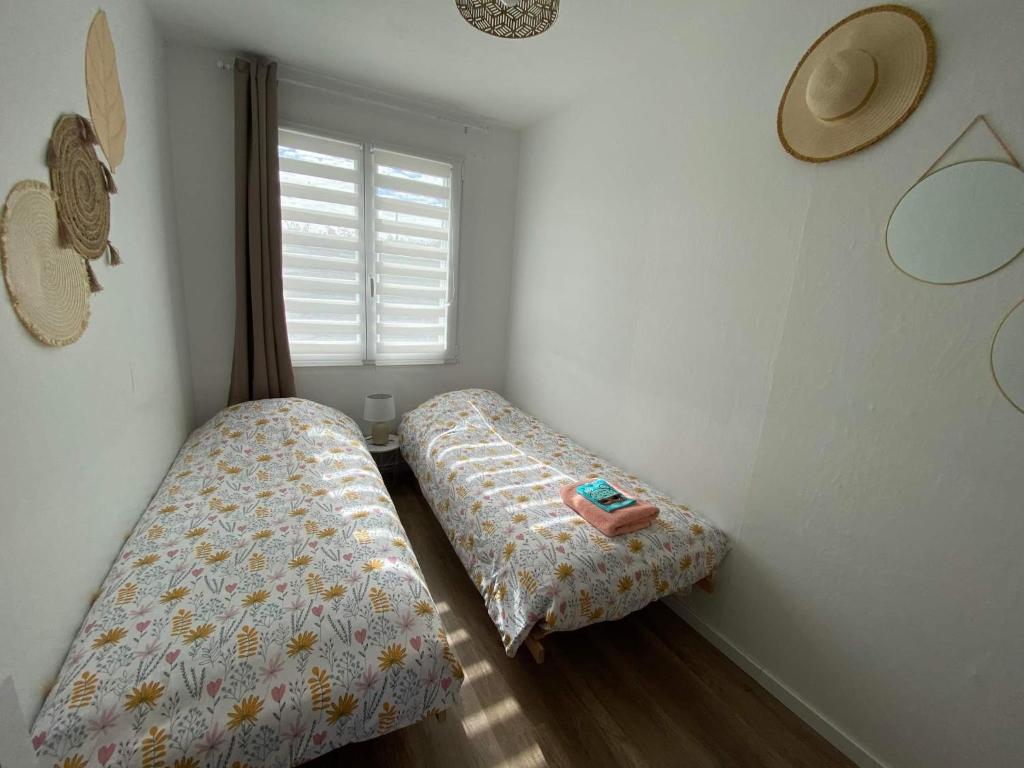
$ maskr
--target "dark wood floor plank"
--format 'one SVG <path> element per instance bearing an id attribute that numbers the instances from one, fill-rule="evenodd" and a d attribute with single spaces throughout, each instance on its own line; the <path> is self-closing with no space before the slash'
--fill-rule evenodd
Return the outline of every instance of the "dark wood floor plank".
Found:
<path id="1" fill-rule="evenodd" d="M 685 632 L 679 632 L 680 618 L 664 605 L 655 605 L 637 615 L 637 619 L 672 650 L 681 661 L 728 702 L 733 711 L 759 733 L 785 761 L 785 765 L 849 765 L 848 761 L 833 745 L 821 738 L 805 739 L 804 734 L 810 731 L 809 727 L 740 668 L 733 664 L 684 622 Z"/>
<path id="2" fill-rule="evenodd" d="M 467 673 L 460 705 L 450 711 L 444 722 L 431 719 L 372 741 L 347 746 L 310 764 L 313 768 L 397 766 L 500 768 L 638 766 L 685 766 L 689 768 L 745 768 L 752 765 L 773 768 L 850 768 L 848 760 L 660 602 L 621 620 L 546 638 L 547 662 L 537 666 L 526 652 L 508 659 L 482 600 L 412 478 L 399 476 L 388 485 L 453 645 Z"/>

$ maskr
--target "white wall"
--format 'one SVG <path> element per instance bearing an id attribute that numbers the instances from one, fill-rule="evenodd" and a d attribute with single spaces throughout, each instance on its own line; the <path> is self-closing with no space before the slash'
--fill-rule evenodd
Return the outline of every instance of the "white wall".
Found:
<path id="1" fill-rule="evenodd" d="M 519 134 L 498 128 L 475 128 L 289 82 L 280 83 L 280 120 L 357 138 L 464 159 L 464 172 L 458 316 L 459 363 L 439 366 L 296 367 L 297 394 L 339 408 L 357 418 L 361 416 L 363 396 L 373 391 L 393 392 L 399 412 L 412 408 L 437 393 L 473 385 L 501 389 L 504 373 L 518 166 Z M 170 50 L 170 95 L 175 184 L 193 367 L 193 385 L 198 423 L 204 421 L 225 405 L 230 371 L 233 330 L 233 76 L 216 68 L 217 59 L 230 60 L 230 55 L 212 50 L 174 45 Z"/>
<path id="2" fill-rule="evenodd" d="M 0 611 L 6 631 L 0 647 L 0 679 L 12 672 L 23 710 L 31 718 L 40 704 L 43 685 L 57 672 L 85 612 L 126 535 L 150 499 L 189 430 L 192 420 L 188 359 L 169 174 L 161 40 L 146 8 L 132 0 L 109 0 L 105 4 L 117 49 L 129 123 L 125 162 L 116 170 L 120 193 L 113 198 L 112 237 L 125 262 L 115 270 L 99 262 L 95 268 L 105 291 L 93 297 L 91 323 L 81 340 L 61 350 L 41 345 L 20 325 L 4 292 L 0 309 L 0 402 L 0 472 L 4 494 L 0 528 Z M 0 3 L 0 94 L 5 116 L 0 122 L 0 189 L 4 193 L 21 178 L 49 179 L 44 160 L 50 129 L 61 112 L 87 113 L 83 67 L 86 33 L 97 6 L 66 0 Z"/>
<path id="3" fill-rule="evenodd" d="M 775 137 L 775 110 L 786 80 L 804 49 L 830 24 L 863 4 L 850 1 L 763 3 L 739 0 L 724 5 L 659 3 L 663 32 L 640 40 L 623 30 L 623 47 L 642 52 L 646 75 L 611 84 L 528 130 L 523 139 L 507 389 L 517 403 L 680 498 L 728 529 L 735 542 L 714 597 L 694 596 L 686 603 L 701 621 L 853 741 L 836 738 L 859 762 L 907 766 L 1012 765 L 1021 760 L 1020 714 L 1024 709 L 1022 558 L 1024 535 L 1024 420 L 997 392 L 987 366 L 989 343 L 1001 316 L 1024 294 L 1024 259 L 980 282 L 960 287 L 925 286 L 897 272 L 885 255 L 881 235 L 892 205 L 977 112 L 987 112 L 1018 154 L 1024 153 L 1024 53 L 1014 33 L 1024 27 L 1024 6 L 1014 0 L 918 2 L 938 37 L 938 65 L 930 92 L 911 120 L 882 144 L 848 159 L 816 167 L 786 156 Z"/>

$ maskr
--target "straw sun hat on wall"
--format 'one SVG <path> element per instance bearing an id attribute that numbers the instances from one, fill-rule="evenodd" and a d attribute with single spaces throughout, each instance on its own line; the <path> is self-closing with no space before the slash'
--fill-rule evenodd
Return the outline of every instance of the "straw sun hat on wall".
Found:
<path id="1" fill-rule="evenodd" d="M 916 11 L 900 5 L 882 5 L 861 10 L 840 21 L 822 35 L 804 55 L 790 79 L 779 106 L 777 121 L 778 135 L 785 149 L 800 160 L 822 162 L 850 155 L 882 139 L 907 119 L 917 106 L 929 84 L 935 61 L 935 44 L 929 25 Z"/>

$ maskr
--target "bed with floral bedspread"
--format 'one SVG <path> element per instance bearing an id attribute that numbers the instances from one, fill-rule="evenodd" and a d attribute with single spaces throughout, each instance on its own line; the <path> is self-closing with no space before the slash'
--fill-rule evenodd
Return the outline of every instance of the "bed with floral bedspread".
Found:
<path id="1" fill-rule="evenodd" d="M 166 768 L 295 766 L 349 742 L 370 739 L 444 710 L 455 702 L 463 677 L 403 528 L 354 421 L 337 411 L 299 398 L 246 403 L 226 409 L 190 436 L 110 571 L 71 648 L 61 672 L 33 727 L 33 744 L 42 765 Z"/>
<path id="2" fill-rule="evenodd" d="M 405 415 L 400 428 L 402 453 L 418 478 L 422 490 L 484 600 L 508 654 L 513 656 L 535 626 L 542 632 L 566 631 L 601 621 L 618 619 L 665 595 L 685 590 L 710 575 L 730 547 L 725 534 L 681 505 L 586 450 L 515 407 L 492 391 L 473 389 L 440 395 Z M 571 482 L 601 476 L 628 493 L 654 502 L 661 511 L 653 525 L 636 533 L 610 538 L 596 530 L 563 504 L 558 490 Z"/>

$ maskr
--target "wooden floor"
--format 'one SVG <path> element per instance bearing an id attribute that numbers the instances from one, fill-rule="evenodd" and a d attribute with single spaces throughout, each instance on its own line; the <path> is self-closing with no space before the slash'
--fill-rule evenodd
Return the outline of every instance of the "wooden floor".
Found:
<path id="1" fill-rule="evenodd" d="M 550 766 L 686 766 L 804 766 L 816 768 L 853 765 L 660 602 L 624 619 L 550 637 L 545 642 L 547 661 L 538 667 L 524 649 L 514 658 L 507 658 L 481 599 L 412 479 L 400 479 L 390 483 L 391 492 L 455 650 L 467 671 L 460 707 L 450 710 L 444 723 L 432 719 L 372 741 L 346 746 L 310 764 L 318 768 L 333 766 L 477 766 L 481 768 Z"/>

